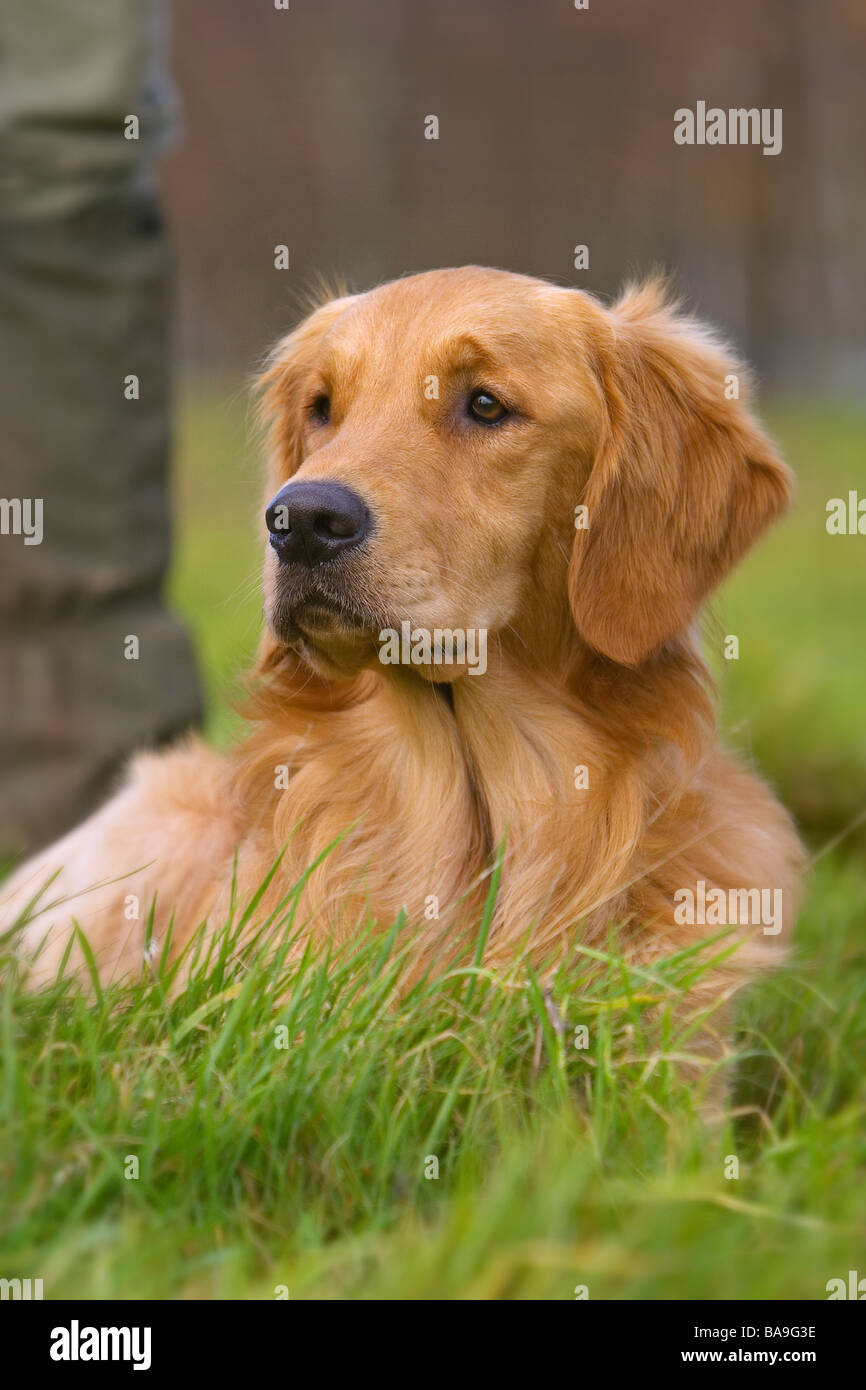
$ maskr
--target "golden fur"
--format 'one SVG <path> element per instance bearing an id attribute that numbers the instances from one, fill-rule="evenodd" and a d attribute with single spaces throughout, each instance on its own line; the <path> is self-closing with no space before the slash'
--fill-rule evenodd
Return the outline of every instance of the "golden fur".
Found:
<path id="1" fill-rule="evenodd" d="M 140 967 L 144 921 L 156 896 L 155 935 L 160 940 L 173 913 L 176 951 L 206 916 L 215 928 L 227 915 L 235 854 L 238 900 L 248 900 L 281 850 L 284 858 L 263 906 L 273 905 L 337 836 L 341 840 L 309 876 L 299 911 L 311 934 L 350 938 L 368 914 L 386 926 L 405 908 L 423 960 L 447 960 L 477 921 L 496 847 L 507 847 L 486 963 L 509 962 L 526 939 L 535 960 L 566 954 L 575 942 L 602 944 L 613 923 L 630 958 L 644 962 L 719 929 L 674 925 L 673 894 L 682 887 L 780 888 L 786 923 L 778 938 L 747 927 L 736 959 L 701 985 L 706 998 L 780 956 L 794 921 L 801 851 L 788 817 L 763 782 L 716 746 L 711 686 L 694 630 L 701 603 L 789 500 L 790 474 L 742 402 L 725 389 L 732 372 L 745 390 L 743 369 L 708 331 L 670 306 L 657 283 L 628 289 L 610 310 L 587 294 L 499 271 L 468 267 L 419 275 L 325 303 L 275 349 L 262 382 L 270 435 L 268 497 L 292 476 L 343 483 L 365 499 L 378 519 L 373 540 L 335 572 L 333 597 L 365 616 L 363 627 L 334 619 L 288 643 L 280 639 L 288 599 L 271 549 L 265 557 L 266 632 L 248 713 L 252 731 L 232 755 L 220 757 L 194 738 L 168 753 L 138 755 L 115 799 L 78 829 L 19 869 L 2 895 L 7 923 L 54 871 L 49 900 L 23 932 L 25 953 L 43 941 L 36 979 L 56 970 L 73 915 L 88 933 L 106 976 Z M 491 635 L 486 675 L 457 672 L 446 697 L 439 669 L 382 665 L 377 658 L 377 630 L 407 620 L 425 628 L 485 628 Z M 502 428 L 471 425 L 462 409 L 467 393 L 483 385 L 514 411 Z M 332 402 L 329 422 L 313 419 L 309 405 L 323 392 Z M 588 529 L 574 528 L 577 504 L 587 506 Z M 140 920 L 127 921 L 129 894 L 141 903 Z M 423 915 L 429 894 L 439 901 L 438 921 Z M 289 769 L 288 790 L 274 785 L 281 765 Z M 577 765 L 588 769 L 588 787 L 575 787 Z"/>

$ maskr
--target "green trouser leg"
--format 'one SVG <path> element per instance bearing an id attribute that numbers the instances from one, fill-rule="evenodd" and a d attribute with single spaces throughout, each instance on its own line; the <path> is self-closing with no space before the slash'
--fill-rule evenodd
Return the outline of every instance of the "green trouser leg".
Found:
<path id="1" fill-rule="evenodd" d="M 84 0 L 67 12 L 34 0 L 32 7 L 15 6 L 19 22 L 8 39 L 9 0 L 1 0 L 0 31 L 6 61 L 20 57 L 12 94 L 0 100 L 0 131 L 8 156 L 0 183 L 0 626 L 0 853 L 31 849 L 67 828 L 105 797 L 130 751 L 167 740 L 200 718 L 200 693 L 189 638 L 160 598 L 170 552 L 167 464 L 169 451 L 168 268 L 166 238 L 146 172 L 159 143 L 152 32 L 131 22 L 152 8 L 140 0 Z M 124 141 L 121 117 L 142 110 L 142 141 Z M 86 121 L 76 120 L 75 103 L 91 104 Z"/>

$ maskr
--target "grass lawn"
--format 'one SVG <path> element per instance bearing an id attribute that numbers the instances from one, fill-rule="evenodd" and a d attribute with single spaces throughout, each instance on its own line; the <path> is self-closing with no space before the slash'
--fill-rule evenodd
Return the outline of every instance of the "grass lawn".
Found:
<path id="1" fill-rule="evenodd" d="M 862 603 L 866 539 L 825 534 L 825 500 L 863 484 L 863 420 L 840 409 L 778 406 L 767 415 L 801 480 L 798 511 L 749 560 L 721 596 L 717 637 L 737 635 L 740 659 L 717 663 L 729 740 L 755 758 L 794 811 L 817 858 L 790 965 L 742 997 L 727 1122 L 708 1128 L 700 1117 L 700 1089 L 675 1085 L 669 1058 L 689 1050 L 689 1036 L 669 1033 L 646 1051 L 647 1010 L 707 964 L 693 953 L 641 974 L 584 957 L 558 977 L 548 998 L 525 973 L 493 978 L 467 960 L 445 978 L 395 999 L 400 933 L 286 971 L 278 960 L 255 968 L 268 937 L 293 931 L 293 897 L 235 961 L 228 936 L 195 967 L 191 989 L 173 1000 L 165 974 L 88 1001 L 61 984 L 36 997 L 21 996 L 10 974 L 0 986 L 0 1185 L 0 1276 L 43 1277 L 46 1297 L 573 1298 L 584 1288 L 592 1299 L 825 1298 L 826 1281 L 866 1267 L 866 827 L 849 829 L 866 804 L 866 649 Z M 183 399 L 178 470 L 179 554 L 171 593 L 195 630 L 210 699 L 209 735 L 224 744 L 237 726 L 228 699 L 234 677 L 255 650 L 259 626 L 258 465 L 247 441 L 245 398 L 191 387 Z"/>

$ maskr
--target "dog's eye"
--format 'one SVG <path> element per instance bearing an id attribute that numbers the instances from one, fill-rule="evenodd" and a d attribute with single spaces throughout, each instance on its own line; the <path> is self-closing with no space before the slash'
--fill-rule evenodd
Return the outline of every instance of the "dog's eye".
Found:
<path id="1" fill-rule="evenodd" d="M 470 396 L 467 409 L 470 416 L 475 420 L 486 425 L 492 425 L 501 422 L 509 413 L 506 407 L 491 392 L 484 389 L 478 389 Z"/>
<path id="2" fill-rule="evenodd" d="M 319 423 L 328 423 L 330 419 L 330 398 L 325 394 L 319 394 L 311 404 L 309 408 L 310 415 L 313 420 Z"/>

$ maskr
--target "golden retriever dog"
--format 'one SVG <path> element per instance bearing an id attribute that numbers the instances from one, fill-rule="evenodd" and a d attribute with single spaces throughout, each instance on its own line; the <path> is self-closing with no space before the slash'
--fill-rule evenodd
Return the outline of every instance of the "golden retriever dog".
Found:
<path id="1" fill-rule="evenodd" d="M 469 267 L 428 272 L 324 303 L 274 349 L 261 383 L 270 433 L 264 574 L 266 628 L 248 710 L 249 737 L 225 757 L 193 738 L 168 752 L 138 754 L 113 799 L 72 833 L 19 868 L 1 892 L 4 926 L 25 913 L 22 948 L 37 981 L 56 972 L 76 920 L 87 934 L 106 980 L 141 968 L 149 915 L 157 948 L 173 917 L 172 954 L 206 921 L 216 931 L 235 904 L 249 901 L 280 854 L 279 868 L 260 906 L 259 921 L 309 869 L 298 912 L 308 938 L 350 939 L 370 919 L 386 928 L 403 911 L 423 965 L 448 964 L 477 930 L 493 861 L 505 847 L 484 964 L 566 959 L 578 944 L 602 947 L 612 939 L 638 965 L 734 927 L 739 950 L 701 982 L 702 998 L 724 997 L 754 970 L 779 958 L 793 927 L 802 852 L 788 817 L 762 780 L 716 745 L 711 682 L 700 652 L 697 625 L 701 604 L 789 501 L 791 475 L 745 405 L 745 371 L 713 334 L 671 305 L 657 282 L 627 289 L 611 308 L 586 293 L 499 270 Z"/>

